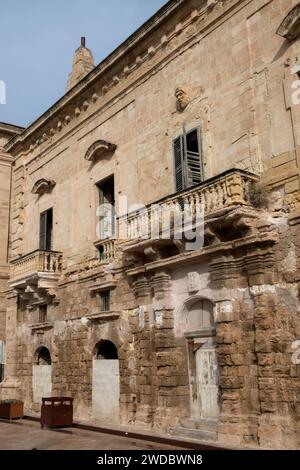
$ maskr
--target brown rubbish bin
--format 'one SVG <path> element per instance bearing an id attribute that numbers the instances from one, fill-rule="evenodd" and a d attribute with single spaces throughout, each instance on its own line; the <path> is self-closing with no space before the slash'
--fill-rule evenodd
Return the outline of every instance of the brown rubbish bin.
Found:
<path id="1" fill-rule="evenodd" d="M 16 419 L 22 419 L 23 415 L 23 402 L 19 400 L 15 400 L 11 399 L 10 400 L 6 400 L 0 401 L 0 418 L 9 419 L 9 420 Z"/>
<path id="2" fill-rule="evenodd" d="M 51 397 L 47 398 L 42 398 L 41 417 L 40 423 L 42 428 L 46 426 L 51 428 L 58 427 L 72 426 L 73 422 L 73 398 L 67 397 Z"/>

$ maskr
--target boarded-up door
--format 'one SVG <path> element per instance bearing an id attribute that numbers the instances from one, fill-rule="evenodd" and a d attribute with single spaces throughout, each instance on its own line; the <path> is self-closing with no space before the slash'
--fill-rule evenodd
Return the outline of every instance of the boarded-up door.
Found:
<path id="1" fill-rule="evenodd" d="M 201 418 L 216 418 L 219 412 L 218 405 L 218 373 L 217 356 L 215 347 L 208 342 L 196 351 L 196 372 L 197 388 L 198 408 Z"/>
<path id="2" fill-rule="evenodd" d="M 112 423 L 119 423 L 119 401 L 120 391 L 119 368 L 119 359 L 112 360 L 112 359 L 107 360 L 103 359 L 93 359 L 92 399 L 92 412 L 95 419 Z"/>
<path id="3" fill-rule="evenodd" d="M 50 397 L 52 392 L 52 382 L 51 377 L 52 365 L 33 365 L 33 374 L 32 378 L 33 384 L 33 402 L 36 403 L 41 404 L 42 397 Z"/>

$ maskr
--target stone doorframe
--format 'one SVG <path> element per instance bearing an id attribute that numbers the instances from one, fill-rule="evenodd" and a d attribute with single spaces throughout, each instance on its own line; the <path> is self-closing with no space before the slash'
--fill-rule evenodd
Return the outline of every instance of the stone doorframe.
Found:
<path id="1" fill-rule="evenodd" d="M 192 388 L 198 386 L 196 378 L 197 373 L 196 354 L 198 350 L 206 344 L 210 344 L 215 349 L 217 345 L 216 340 L 216 329 L 215 306 L 211 299 L 198 295 L 188 297 L 184 304 L 181 315 L 182 316 L 181 325 L 185 324 L 184 336 L 187 342 L 187 351 L 189 372 L 188 370 L 191 392 L 190 404 L 191 408 L 190 413 L 190 418 L 192 421 L 192 396 L 198 392 L 195 388 L 194 392 Z M 194 330 L 189 329 L 189 321 L 188 317 L 192 310 L 193 306 L 199 302 L 203 302 L 202 319 L 203 324 Z M 216 421 L 216 426 L 218 418 L 212 419 Z M 206 314 L 206 318 L 204 320 L 204 313 Z M 190 379 L 194 376 L 194 380 Z M 200 416 L 198 421 L 201 421 Z M 205 310 L 205 303 L 207 308 Z M 196 321 L 194 317 L 193 322 Z M 217 383 L 218 381 L 218 374 L 217 376 Z"/>

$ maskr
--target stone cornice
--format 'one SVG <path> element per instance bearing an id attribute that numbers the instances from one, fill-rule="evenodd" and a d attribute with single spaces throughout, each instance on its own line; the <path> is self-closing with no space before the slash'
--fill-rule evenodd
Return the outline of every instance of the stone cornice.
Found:
<path id="1" fill-rule="evenodd" d="M 126 274 L 129 276 L 134 276 L 148 272 L 154 272 L 160 269 L 172 269 L 175 267 L 182 266 L 186 264 L 196 263 L 205 259 L 208 260 L 214 255 L 222 253 L 231 255 L 236 250 L 243 248 L 251 249 L 257 246 L 261 247 L 264 246 L 273 246 L 278 240 L 278 235 L 275 233 L 259 233 L 247 237 L 229 242 L 224 242 L 213 246 L 205 247 L 201 250 L 183 253 L 169 258 L 165 258 L 157 261 L 151 262 L 141 266 L 126 270 Z"/>
<path id="2" fill-rule="evenodd" d="M 6 150 L 11 152 L 16 156 L 20 150 L 30 152 L 50 140 L 52 145 L 52 139 L 74 120 L 80 122 L 79 118 L 87 119 L 87 111 L 94 114 L 99 107 L 98 100 L 102 98 L 101 109 L 120 94 L 120 86 L 124 86 L 122 82 L 126 82 L 126 89 L 142 77 L 137 78 L 135 72 L 142 66 L 146 67 L 142 74 L 149 73 L 150 65 L 144 65 L 149 61 L 153 67 L 158 66 L 151 60 L 161 49 L 166 50 L 164 59 L 186 43 L 215 23 L 236 6 L 252 0 L 227 0 L 223 2 L 218 1 L 209 9 L 205 1 L 200 3 L 199 10 L 191 7 L 184 10 L 187 16 L 175 25 L 167 36 L 162 33 L 158 38 L 158 42 L 152 45 L 145 46 L 146 40 L 160 27 L 165 24 L 186 0 L 171 0 L 149 20 L 72 89 L 67 93 L 20 135 L 13 138 L 6 145 Z M 133 51 L 141 50 L 144 45 L 145 51 L 141 53 L 132 54 Z M 133 58 L 131 64 L 125 65 L 129 57 Z M 117 88 L 114 96 L 109 93 L 113 88 Z M 184 40 L 178 41 L 178 37 L 184 34 Z M 131 74 L 131 84 L 125 79 Z M 175 40 L 176 45 L 169 46 Z M 107 100 L 105 94 L 110 95 Z M 22 146 L 26 141 L 26 147 Z"/>
<path id="3" fill-rule="evenodd" d="M 97 78 L 119 61 L 135 47 L 141 41 L 156 28 L 181 5 L 187 0 L 171 0 L 163 7 L 134 33 L 105 59 L 96 66 L 89 74 L 67 93 L 26 129 L 25 129 L 20 138 L 17 137 L 11 140 L 6 146 L 8 151 L 12 150 L 17 142 L 26 140 L 25 139 L 42 125 L 60 109 L 72 100 L 73 100 Z"/>
<path id="4" fill-rule="evenodd" d="M 13 160 L 13 158 L 8 154 L 2 151 L 0 147 L 0 164 L 3 163 L 8 164 L 12 164 Z"/>
<path id="5" fill-rule="evenodd" d="M 23 131 L 25 130 L 25 128 L 11 124 L 2 122 L 0 122 L 0 132 L 2 131 L 8 134 L 14 135 L 19 134 Z"/>

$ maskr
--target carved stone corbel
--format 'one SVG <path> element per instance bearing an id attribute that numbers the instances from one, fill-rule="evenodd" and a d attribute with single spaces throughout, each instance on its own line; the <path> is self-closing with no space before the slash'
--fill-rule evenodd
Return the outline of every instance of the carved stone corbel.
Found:
<path id="1" fill-rule="evenodd" d="M 139 276 L 137 280 L 133 283 L 133 291 L 136 298 L 140 300 L 142 299 L 151 297 L 151 286 L 148 279 L 144 276 Z"/>
<path id="2" fill-rule="evenodd" d="M 144 252 L 147 258 L 148 258 L 152 261 L 156 261 L 161 259 L 162 258 L 160 250 L 156 247 L 151 246 L 144 248 Z"/>

